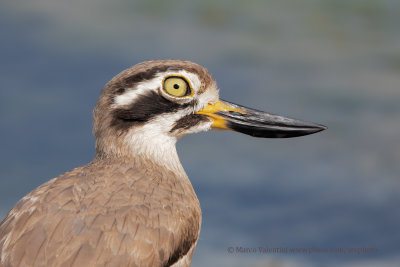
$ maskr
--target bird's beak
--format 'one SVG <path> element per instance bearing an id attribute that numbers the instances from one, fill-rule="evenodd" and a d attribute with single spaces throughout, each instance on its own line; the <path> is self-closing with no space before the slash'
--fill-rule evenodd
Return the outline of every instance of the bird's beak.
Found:
<path id="1" fill-rule="evenodd" d="M 225 101 L 221 100 L 213 104 L 208 105 L 196 113 L 199 114 L 205 115 L 213 120 L 212 128 L 227 129 L 232 130 L 256 137 L 273 138 L 285 138 L 296 137 L 315 133 L 327 129 L 325 126 L 308 122 L 305 122 L 276 115 L 241 106 Z"/>

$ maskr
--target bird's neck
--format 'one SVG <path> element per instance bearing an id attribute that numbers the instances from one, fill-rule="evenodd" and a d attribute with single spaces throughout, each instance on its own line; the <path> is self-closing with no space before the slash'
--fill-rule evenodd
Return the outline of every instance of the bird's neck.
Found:
<path id="1" fill-rule="evenodd" d="M 150 163 L 169 170 L 177 174 L 181 174 L 183 176 L 187 176 L 181 164 L 176 148 L 176 143 L 177 139 L 166 134 L 162 134 L 156 133 L 152 134 L 147 132 L 136 131 L 128 134 L 124 137 L 122 142 L 113 142 L 114 140 L 108 140 L 108 149 L 104 149 L 101 151 L 97 151 L 96 158 L 109 157 L 119 159 L 122 161 L 129 162 L 138 166 L 146 166 Z"/>
<path id="2" fill-rule="evenodd" d="M 126 138 L 126 142 L 130 148 L 129 150 L 133 158 L 137 160 L 145 159 L 147 161 L 151 161 L 156 164 L 164 167 L 174 172 L 179 173 L 185 173 L 180 161 L 176 148 L 176 139 L 165 135 L 161 135 L 153 136 L 136 134 L 129 137 L 129 134 Z"/>

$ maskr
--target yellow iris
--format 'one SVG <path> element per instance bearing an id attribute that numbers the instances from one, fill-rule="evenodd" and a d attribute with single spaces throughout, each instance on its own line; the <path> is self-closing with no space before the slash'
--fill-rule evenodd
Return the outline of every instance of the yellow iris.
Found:
<path id="1" fill-rule="evenodd" d="M 164 91 L 168 93 L 169 95 L 177 97 L 181 97 L 186 96 L 190 94 L 190 86 L 189 88 L 188 83 L 184 78 L 180 77 L 173 76 L 166 78 L 164 81 L 163 87 Z"/>

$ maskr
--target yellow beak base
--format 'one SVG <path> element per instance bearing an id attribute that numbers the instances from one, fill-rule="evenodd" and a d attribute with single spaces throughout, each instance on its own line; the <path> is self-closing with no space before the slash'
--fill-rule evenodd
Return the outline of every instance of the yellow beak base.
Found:
<path id="1" fill-rule="evenodd" d="M 196 113 L 197 114 L 205 115 L 212 119 L 213 121 L 212 127 L 215 128 L 228 130 L 232 129 L 226 126 L 228 121 L 223 117 L 215 113 L 219 112 L 223 112 L 227 113 L 232 112 L 239 113 L 243 115 L 247 114 L 246 113 L 245 110 L 235 107 L 226 102 L 220 100 L 220 101 L 217 102 L 213 104 L 209 104 L 204 108 Z"/>

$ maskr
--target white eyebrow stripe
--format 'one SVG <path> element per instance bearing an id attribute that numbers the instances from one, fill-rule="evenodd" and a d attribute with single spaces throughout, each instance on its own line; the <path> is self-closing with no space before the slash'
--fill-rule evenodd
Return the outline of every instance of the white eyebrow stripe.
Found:
<path id="1" fill-rule="evenodd" d="M 123 106 L 128 105 L 134 102 L 140 96 L 145 94 L 146 92 L 151 91 L 157 90 L 161 83 L 162 82 L 158 79 L 157 78 L 144 82 L 139 83 L 138 85 L 133 88 L 129 88 L 124 94 L 116 96 L 114 99 L 114 106 Z"/>
<path id="2" fill-rule="evenodd" d="M 130 104 L 133 100 L 134 101 L 137 97 L 138 92 L 131 90 L 127 90 L 127 92 L 121 95 L 116 96 L 114 99 L 114 105 L 117 106 L 122 106 Z"/>
<path id="3" fill-rule="evenodd" d="M 198 91 L 201 85 L 200 80 L 196 74 L 191 73 L 184 70 L 180 70 L 176 71 L 168 71 L 157 74 L 155 78 L 138 83 L 135 87 L 131 88 L 127 88 L 126 92 L 120 95 L 114 97 L 114 102 L 113 106 L 117 107 L 129 105 L 135 102 L 138 97 L 145 94 L 149 91 L 155 91 L 161 87 L 163 78 L 167 76 L 172 76 L 176 75 L 185 77 L 189 82 L 193 90 Z"/>

